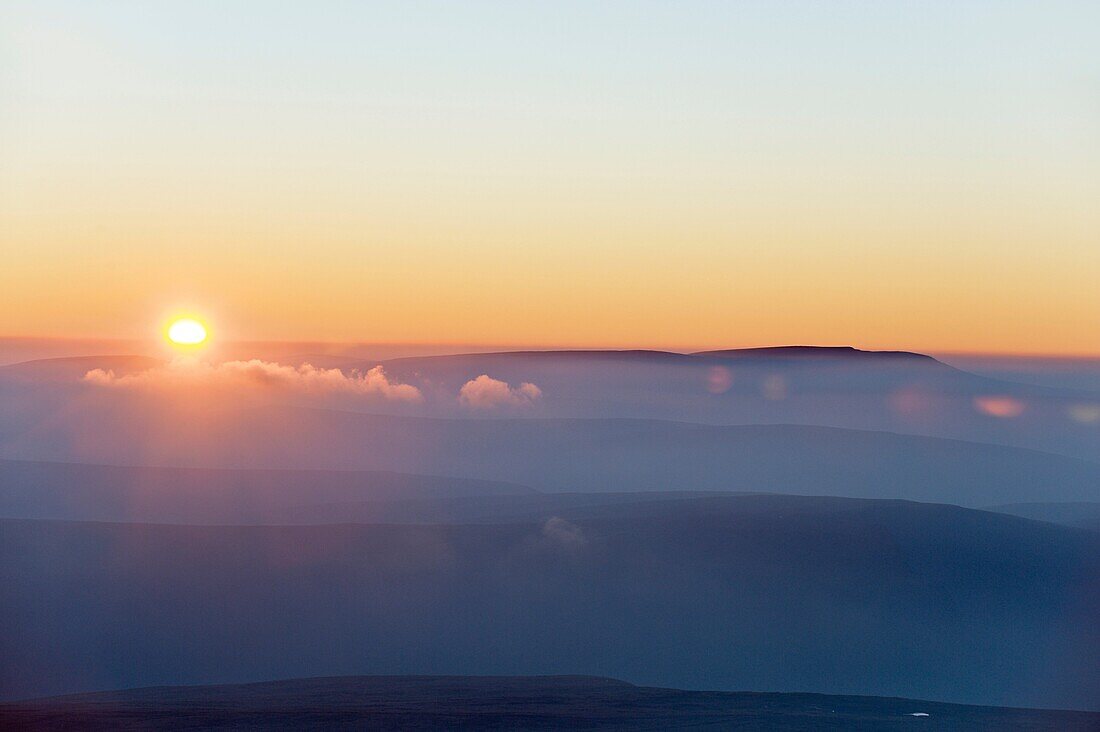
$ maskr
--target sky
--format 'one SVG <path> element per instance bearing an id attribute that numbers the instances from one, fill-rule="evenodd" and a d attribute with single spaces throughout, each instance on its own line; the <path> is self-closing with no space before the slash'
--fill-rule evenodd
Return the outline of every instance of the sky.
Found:
<path id="1" fill-rule="evenodd" d="M 798 343 L 939 351 L 1100 355 L 1100 2 L 437 2 L 36 2 L 0 5 L 0 336 L 132 338 L 158 332 L 173 312 L 200 313 L 217 337 L 241 339 L 514 344 L 518 346 L 709 348 Z"/>

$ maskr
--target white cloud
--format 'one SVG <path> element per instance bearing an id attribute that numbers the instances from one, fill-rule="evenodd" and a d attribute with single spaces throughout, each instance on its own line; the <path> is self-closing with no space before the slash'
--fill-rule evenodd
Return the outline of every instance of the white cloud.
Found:
<path id="1" fill-rule="evenodd" d="M 495 379 L 483 374 L 463 385 L 459 393 L 459 400 L 463 405 L 476 409 L 489 409 L 500 406 L 529 406 L 541 399 L 542 393 L 537 385 L 525 382 L 516 388 L 510 387 L 508 383 Z"/>
<path id="2" fill-rule="evenodd" d="M 543 536 L 566 548 L 574 549 L 583 546 L 587 541 L 580 527 L 560 517 L 551 517 L 544 524 L 542 530 Z"/>
<path id="3" fill-rule="evenodd" d="M 234 361 L 212 364 L 188 358 L 181 358 L 164 365 L 133 374 L 118 376 L 112 371 L 100 369 L 89 370 L 82 379 L 87 383 L 106 387 L 153 391 L 176 391 L 202 389 L 249 389 L 278 390 L 318 394 L 337 392 L 381 397 L 389 400 L 420 402 L 423 398 L 419 389 L 412 385 L 391 383 L 380 366 L 376 366 L 365 372 L 353 371 L 347 374 L 338 369 L 323 369 L 307 364 L 292 366 L 258 360 Z"/>

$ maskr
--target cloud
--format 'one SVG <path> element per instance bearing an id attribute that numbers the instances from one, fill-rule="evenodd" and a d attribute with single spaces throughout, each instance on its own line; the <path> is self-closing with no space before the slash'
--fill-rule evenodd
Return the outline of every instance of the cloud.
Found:
<path id="1" fill-rule="evenodd" d="M 340 393 L 376 396 L 391 400 L 419 403 L 423 398 L 418 388 L 412 385 L 391 383 L 380 365 L 363 372 L 354 370 L 347 374 L 339 369 L 318 368 L 308 364 L 292 366 L 258 360 L 234 361 L 212 364 L 193 359 L 179 358 L 167 364 L 133 374 L 118 376 L 111 370 L 95 369 L 87 372 L 82 379 L 87 383 L 105 387 L 152 391 L 212 389 L 288 391 L 313 394 Z"/>
<path id="2" fill-rule="evenodd" d="M 560 517 L 551 517 L 543 524 L 542 533 L 545 538 L 549 539 L 565 548 L 574 549 L 584 546 L 587 541 L 580 527 Z"/>
<path id="3" fill-rule="evenodd" d="M 459 400 L 463 405 L 476 409 L 489 409 L 501 406 L 514 406 L 519 407 L 530 406 L 541 398 L 542 392 L 535 384 L 524 382 L 517 388 L 510 387 L 508 383 L 495 379 L 483 374 L 463 385 L 459 393 Z"/>

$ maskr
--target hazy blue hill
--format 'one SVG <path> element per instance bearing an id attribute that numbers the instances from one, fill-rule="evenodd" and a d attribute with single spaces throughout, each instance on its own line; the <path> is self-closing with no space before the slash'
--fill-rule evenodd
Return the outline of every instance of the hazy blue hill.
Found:
<path id="1" fill-rule="evenodd" d="M 320 503 L 310 503 L 264 512 L 262 521 L 250 522 L 269 524 L 398 523 L 502 523 L 543 520 L 556 516 L 565 517 L 630 516 L 661 510 L 666 501 L 681 501 L 722 494 L 713 493 L 644 491 L 624 493 L 542 493 L 470 496 Z"/>
<path id="2" fill-rule="evenodd" d="M 1083 390 L 1018 383 L 970 373 L 919 353 L 865 351 L 848 347 L 790 347 L 739 349 L 688 354 L 626 351 L 531 352 L 419 357 L 385 362 L 387 372 L 401 380 L 429 383 L 446 392 L 457 392 L 463 383 L 482 374 L 514 384 L 532 381 L 544 391 L 543 402 L 526 416 L 599 418 L 610 417 L 671 419 L 710 424 L 803 424 L 898 432 L 1019 446 L 1090 459 L 1100 454 L 1100 430 L 1074 418 L 1074 410 L 1094 410 L 1097 394 Z M 1007 401 L 1022 411 L 1009 418 L 997 418 L 979 407 L 987 399 Z M 446 414 L 445 405 L 438 405 L 439 414 Z"/>
<path id="3" fill-rule="evenodd" d="M 0 460 L 0 517 L 96 521 L 211 524 L 444 523 L 534 520 L 555 515 L 588 515 L 587 510 L 626 511 L 629 504 L 716 495 L 691 491 L 658 492 L 542 493 L 514 483 L 379 471 L 255 470 L 143 467 Z"/>
<path id="4" fill-rule="evenodd" d="M 599 419 L 616 418 L 673 420 L 714 425 L 796 424 L 903 433 L 1015 446 L 1092 460 L 1100 453 L 1100 429 L 1087 421 L 1097 406 L 1096 393 L 1003 381 L 962 371 L 924 355 L 904 352 L 872 352 L 849 348 L 784 347 L 683 354 L 654 351 L 536 351 L 413 357 L 382 362 L 391 380 L 419 386 L 426 398 L 417 404 L 358 399 L 348 394 L 253 393 L 250 402 L 381 412 L 410 416 L 469 419 L 486 417 Z M 13 441 L 28 451 L 42 442 L 35 432 L 70 429 L 99 430 L 142 419 L 141 410 L 152 410 L 157 396 L 102 389 L 79 381 L 90 368 L 104 368 L 127 374 L 156 362 L 149 358 L 97 357 L 40 361 L 0 369 L 0 454 L 9 457 L 95 462 L 154 462 L 149 459 L 79 453 L 11 451 Z M 461 386 L 483 373 L 513 385 L 531 381 L 542 390 L 542 399 L 528 408 L 469 409 L 457 399 Z M 326 365 L 365 371 L 379 363 L 344 357 Z M 1012 406 L 1012 416 L 1001 419 L 982 410 L 983 399 Z M 99 442 L 99 435 L 58 434 L 66 446 Z M 62 422 L 84 419 L 77 427 Z"/>
<path id="5" fill-rule="evenodd" d="M 1067 502 L 1061 503 L 1039 502 L 1031 502 L 992 506 L 987 510 L 1082 528 L 1100 530 L 1100 502 Z"/>
<path id="6" fill-rule="evenodd" d="M 370 471 L 224 470 L 118 466 L 0 460 L 0 517 L 191 523 L 264 523 L 292 521 L 302 504 L 327 504 L 356 501 L 384 502 L 486 496 L 527 496 L 536 494 L 531 488 L 502 482 Z"/>
<path id="7" fill-rule="evenodd" d="M 269 512 L 262 523 L 304 524 L 361 523 L 510 523 L 518 521 L 544 521 L 555 516 L 573 521 L 603 519 L 638 519 L 664 516 L 670 512 L 703 517 L 718 513 L 762 511 L 797 511 L 806 506 L 813 506 L 815 499 L 825 504 L 836 500 L 832 497 L 791 496 L 776 494 L 757 494 L 757 504 L 739 500 L 751 494 L 733 494 L 653 491 L 629 493 L 536 493 L 524 495 L 467 496 L 402 500 L 306 504 Z M 1096 504 L 1038 504 L 1046 506 L 1088 506 L 1080 514 L 1051 508 L 1048 516 L 1043 510 L 1027 511 L 1034 504 L 1013 504 L 986 510 L 1085 529 L 1100 529 L 1100 511 L 1095 510 Z"/>
<path id="8" fill-rule="evenodd" d="M 644 490 L 770 492 L 912 499 L 982 506 L 1031 501 L 1091 501 L 1100 489 L 1100 463 L 1001 446 L 890 433 L 792 425 L 713 426 L 666 421 L 610 419 L 554 419 L 468 420 L 424 418 L 290 407 L 272 407 L 235 411 L 178 413 L 166 420 L 163 410 L 112 402 L 110 411 L 69 409 L 57 420 L 7 442 L 1 454 L 8 458 L 141 465 L 177 465 L 216 468 L 389 471 L 507 482 L 555 492 L 630 492 Z"/>
<path id="9" fill-rule="evenodd" d="M 878 390 L 914 383 L 931 383 L 941 390 L 956 392 L 1000 383 L 960 371 L 925 355 L 901 352 L 869 352 L 851 348 L 779 347 L 684 354 L 659 351 L 527 351 L 414 357 L 385 361 L 386 371 L 403 380 L 429 379 L 455 388 L 482 373 L 511 382 L 532 381 L 556 395 L 559 410 L 583 410 L 586 399 L 618 411 L 601 416 L 663 416 L 661 395 L 675 395 L 682 414 L 691 420 L 706 414 L 723 415 L 732 400 L 760 399 L 764 378 L 791 377 L 789 398 L 838 388 L 863 392 L 872 386 Z M 728 367 L 732 377 L 720 396 L 708 390 L 708 378 L 715 367 Z M 582 411 L 571 416 L 590 416 Z"/>
<path id="10" fill-rule="evenodd" d="M 1007 388 L 1033 394 L 1058 394 L 1059 390 L 1008 383 L 962 371 L 925 354 L 903 351 L 869 351 L 848 347 L 782 346 L 774 347 L 716 350 L 685 354 L 661 351 L 609 350 L 524 351 L 423 356 L 387 360 L 383 363 L 387 371 L 405 378 L 428 375 L 433 378 L 460 381 L 485 373 L 513 378 L 526 374 L 525 380 L 541 379 L 551 386 L 575 391 L 614 387 L 616 378 L 623 384 L 646 383 L 683 393 L 699 392 L 711 368 L 728 365 L 744 378 L 732 380 L 728 388 L 733 395 L 757 390 L 759 376 L 788 374 L 797 377 L 800 388 L 812 390 L 841 386 L 858 390 L 866 388 L 869 375 L 877 386 L 925 382 L 953 392 L 985 388 Z M 845 381 L 845 374 L 858 378 Z"/>
<path id="11" fill-rule="evenodd" d="M 1006 381 L 1029 383 L 1092 393 L 1100 397 L 1100 359 L 1083 357 L 1027 356 L 1009 357 L 983 356 L 979 354 L 950 354 L 950 362 L 960 368 Z"/>
<path id="12" fill-rule="evenodd" d="M 163 360 L 145 356 L 133 355 L 98 355 L 94 356 L 64 357 L 34 360 L 0 366 L 0 379 L 15 379 L 31 381 L 51 381 L 70 382 L 79 381 L 89 370 L 98 369 L 112 371 L 118 375 L 130 374 L 146 370 L 165 363 Z"/>
<path id="13" fill-rule="evenodd" d="M 380 673 L 593 673 L 664 686 L 872 694 L 1003 705 L 1095 708 L 1100 695 L 1100 636 L 1092 619 L 1100 615 L 1100 542 L 1095 533 L 984 511 L 910 502 L 744 495 L 666 503 L 663 511 L 509 524 L 214 527 L 0 520 L 0 610 L 5 618 L 0 694 L 6 698 L 154 684 L 207 683 L 309 675 Z"/>
<path id="14" fill-rule="evenodd" d="M 586 492 L 653 490 L 703 490 L 773 492 L 914 499 L 978 506 L 1032 500 L 1092 500 L 1100 487 L 1100 464 L 1007 447 L 886 433 L 788 425 L 722 427 L 650 420 L 443 420 L 291 408 L 267 408 L 243 413 L 233 422 L 190 430 L 184 425 L 174 425 L 171 438 L 164 438 L 166 456 L 176 461 L 201 460 L 211 465 L 362 469 L 449 475 L 517 483 L 548 491 Z"/>
<path id="15" fill-rule="evenodd" d="M 534 521 L 557 515 L 570 519 L 654 515 L 669 509 L 705 513 L 735 504 L 741 511 L 750 504 L 726 500 L 732 491 L 683 489 L 626 491 L 602 490 L 615 483 L 634 484 L 600 469 L 604 482 L 587 481 L 593 491 L 542 492 L 514 482 L 413 474 L 376 470 L 294 470 L 175 468 L 0 460 L 0 517 L 129 522 L 217 524 L 442 523 Z M 849 481 L 823 473 L 824 461 L 802 474 L 778 471 L 781 462 L 739 470 L 739 475 L 722 476 L 727 486 L 766 486 L 777 492 L 819 494 L 830 486 L 838 493 L 929 493 L 920 483 L 930 471 L 918 470 L 918 481 L 898 480 L 885 489 L 865 478 L 883 467 L 858 458 Z M 1025 503 L 994 506 L 988 510 L 1074 526 L 1095 527 L 1100 519 L 1100 503 Z M 1019 488 L 1024 478 L 1008 473 L 1021 464 L 1012 462 L 991 476 L 974 478 L 975 457 L 963 446 L 972 469 L 966 495 L 954 496 L 959 503 L 967 502 L 975 491 L 996 489 L 992 479 L 1011 480 Z M 539 462 L 549 466 L 547 475 L 526 474 L 555 486 L 567 483 L 554 466 L 551 454 Z M 765 452 L 768 444 L 783 445 L 783 439 L 762 437 L 763 448 L 742 447 L 736 454 Z M 1031 490 L 1048 493 L 1042 473 L 1029 477 Z M 959 460 L 942 458 L 946 469 L 958 468 Z M 850 454 L 826 443 L 823 452 L 839 451 L 841 459 Z M 772 499 L 775 506 L 787 505 L 779 494 Z M 495 451 L 482 451 L 482 459 L 494 457 Z M 962 478 L 945 485 L 962 487 Z M 462 448 L 445 453 L 453 458 Z M 524 423 L 524 427 L 538 427 L 538 423 Z"/>
<path id="16" fill-rule="evenodd" d="M 1062 732 L 1090 732 L 1100 727 L 1100 713 L 955 705 L 909 699 L 805 694 L 736 693 L 644 687 L 604 678 L 572 676 L 503 677 L 407 676 L 355 676 L 299 679 L 235 685 L 145 688 L 50 698 L 0 706 L 0 721 L 27 729 L 72 726 L 120 729 L 237 729 L 248 726 L 269 729 L 623 729 L 852 730 L 886 731 L 932 728 L 939 730 L 1018 730 Z"/>

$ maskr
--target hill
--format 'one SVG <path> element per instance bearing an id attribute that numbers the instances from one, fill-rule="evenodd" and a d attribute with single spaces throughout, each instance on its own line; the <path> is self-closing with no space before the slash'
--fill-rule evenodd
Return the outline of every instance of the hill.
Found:
<path id="1" fill-rule="evenodd" d="M 0 697 L 10 699 L 105 688 L 318 675 L 440 673 L 466 674 L 589 673 L 660 686 L 865 694 L 999 705 L 1092 708 L 1100 698 L 1099 637 L 1092 619 L 1100 615 L 1100 538 L 1091 532 L 994 513 L 933 504 L 790 496 L 737 496 L 667 502 L 659 511 L 518 523 L 469 525 L 185 526 L 0 520 L 0 612 L 3 616 Z"/>
<path id="2" fill-rule="evenodd" d="M 299 679 L 248 684 L 145 688 L 41 699 L 0 706 L 0 722 L 25 729 L 64 728 L 157 729 L 366 729 L 612 729 L 773 730 L 804 731 L 857 729 L 880 732 L 929 727 L 944 731 L 984 729 L 1065 732 L 1087 732 L 1100 728 L 1100 714 L 1068 711 L 967 706 L 906 699 L 827 695 L 697 691 L 637 686 L 606 678 L 569 676 L 502 677 L 408 676 L 361 676 Z"/>
<path id="3" fill-rule="evenodd" d="M 298 523 L 297 514 L 306 506 L 454 500 L 473 497 L 534 496 L 536 491 L 520 485 L 491 481 L 375 471 L 291 470 L 242 470 L 117 466 L 47 462 L 0 460 L 0 517 L 214 524 Z"/>
<path id="4" fill-rule="evenodd" d="M 111 371 L 118 375 L 132 374 L 164 364 L 163 360 L 145 356 L 131 355 L 94 355 L 93 356 L 61 357 L 26 361 L 0 366 L 0 379 L 12 379 L 35 382 L 70 382 L 79 381 L 89 370 L 100 369 Z"/>
<path id="5" fill-rule="evenodd" d="M 206 400 L 206 407 L 221 409 L 259 404 L 365 410 L 410 416 L 460 418 L 502 417 L 592 419 L 620 418 L 672 420 L 715 425 L 796 424 L 903 433 L 1015 446 L 1091 460 L 1100 453 L 1100 433 L 1090 421 L 1098 408 L 1097 393 L 1001 381 L 961 371 L 925 355 L 906 352 L 877 352 L 846 348 L 783 347 L 685 354 L 656 351 L 531 351 L 400 358 L 381 362 L 389 380 L 418 387 L 425 399 L 415 402 L 358 399 L 352 395 L 258 390 Z M 83 412 L 99 428 L 128 418 L 158 396 L 103 389 L 80 380 L 93 367 L 131 374 L 157 363 L 148 359 L 98 356 L 26 363 L 0 369 L 0 442 L 35 441 L 31 433 Z M 484 374 L 514 386 L 529 382 L 539 387 L 541 399 L 520 406 L 501 403 L 474 410 L 457 398 L 462 385 Z M 132 462 L 80 454 L 4 453 L 8 457 L 95 462 Z M 314 363 L 364 373 L 379 363 L 342 357 Z M 89 441 L 85 435 L 74 435 L 77 444 Z M 162 403 L 159 418 L 169 418 Z M 190 406 L 204 405 L 199 397 Z"/>
<path id="6" fill-rule="evenodd" d="M 366 470 L 450 476 L 513 483 L 554 492 L 627 492 L 645 490 L 744 491 L 910 499 L 980 506 L 1039 500 L 1095 501 L 1100 480 L 1100 464 L 1016 448 L 888 433 L 789 425 L 715 426 L 648 420 L 579 420 L 557 419 L 467 420 L 434 419 L 287 407 L 267 407 L 236 412 L 182 414 L 167 422 L 160 412 L 129 412 L 106 429 L 97 421 L 80 419 L 60 431 L 38 430 L 35 441 L 21 443 L 19 457 L 50 458 L 79 451 L 94 463 L 189 465 L 198 467 Z"/>
<path id="7" fill-rule="evenodd" d="M 38 427 L 32 439 L 19 439 L 0 453 L 9 458 L 62 459 L 114 464 L 179 465 L 209 468 L 374 471 L 437 475 L 513 483 L 553 492 L 713 491 L 774 492 L 950 502 L 974 507 L 1032 501 L 1091 501 L 1097 498 L 1100 464 L 1018 448 L 888 433 L 790 425 L 713 426 L 649 420 L 570 420 L 564 419 L 448 420 L 288 407 L 266 407 L 249 410 L 174 414 L 170 420 L 159 410 L 121 409 L 105 424 L 92 413 L 68 413 L 63 423 Z"/>
<path id="8" fill-rule="evenodd" d="M 1031 502 L 992 506 L 988 510 L 1039 520 L 1081 528 L 1100 530 L 1100 502 L 1068 502 L 1062 503 L 1040 502 Z"/>

